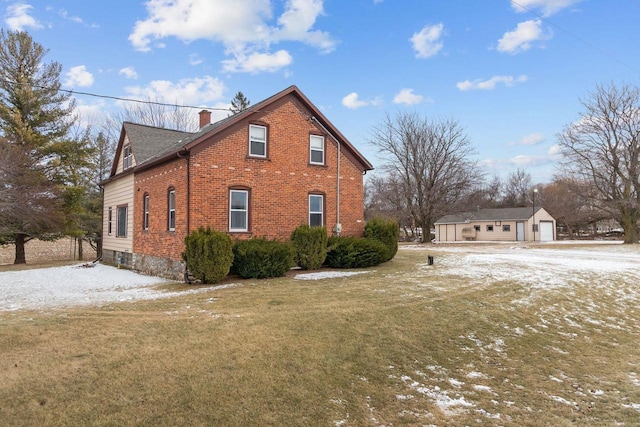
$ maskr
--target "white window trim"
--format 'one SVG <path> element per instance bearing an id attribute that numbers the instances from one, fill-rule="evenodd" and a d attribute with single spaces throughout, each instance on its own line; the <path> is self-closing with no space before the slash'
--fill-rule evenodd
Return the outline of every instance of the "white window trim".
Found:
<path id="1" fill-rule="evenodd" d="M 250 124 L 249 127 L 249 141 L 248 152 L 250 157 L 254 157 L 265 158 L 267 157 L 268 147 L 267 148 L 268 140 L 268 135 L 266 126 Z M 264 134 L 265 136 L 264 141 L 257 140 L 252 140 L 251 133 L 251 128 L 260 128 L 264 129 Z M 252 146 L 252 142 L 256 142 L 264 144 L 264 154 L 254 154 L 251 150 Z"/>
<path id="2" fill-rule="evenodd" d="M 123 149 L 123 170 L 129 169 L 132 165 L 132 152 L 131 147 L 130 145 L 126 145 Z"/>
<path id="3" fill-rule="evenodd" d="M 324 226 L 324 195 L 318 194 L 309 194 L 308 199 L 308 212 L 309 210 L 308 217 L 308 223 L 310 227 L 311 225 L 311 218 L 312 214 L 316 214 L 314 215 L 320 214 L 321 217 L 320 226 Z M 314 197 L 318 197 L 321 199 L 320 202 L 320 211 L 312 211 L 311 208 L 311 199 Z"/>
<path id="4" fill-rule="evenodd" d="M 311 134 L 309 140 L 309 160 L 310 164 L 319 165 L 324 165 L 325 163 L 325 140 L 324 136 L 317 135 Z M 314 163 L 312 154 L 314 151 L 318 152 L 318 151 L 322 153 L 322 161 L 320 162 L 315 162 Z M 322 141 L 321 148 L 321 149 L 316 148 L 312 147 L 312 146 L 311 142 L 315 139 L 313 138 L 316 138 Z"/>
<path id="5" fill-rule="evenodd" d="M 229 232 L 247 232 L 249 223 L 249 190 L 237 190 L 231 189 L 229 192 Z M 245 228 L 232 228 L 232 212 L 244 212 L 245 216 Z M 245 209 L 236 209 L 232 208 L 232 197 L 233 193 L 243 193 L 245 198 Z"/>
<path id="6" fill-rule="evenodd" d="M 175 189 L 173 189 L 168 191 L 168 230 L 171 231 L 175 231 L 176 212 L 175 205 Z M 171 223 L 172 217 L 172 212 L 173 214 L 173 224 Z M 173 197 L 173 207 L 172 204 L 172 195 Z"/>
<path id="7" fill-rule="evenodd" d="M 113 233 L 113 209 L 114 208 L 110 207 L 108 209 L 108 223 L 107 227 L 108 235 L 112 235 Z"/>
<path id="8" fill-rule="evenodd" d="M 127 237 L 128 227 L 128 208 L 127 204 L 122 206 L 118 206 L 116 209 L 116 237 L 122 238 L 126 238 Z M 120 210 L 124 208 L 124 224 L 123 228 L 124 232 L 123 234 L 120 234 L 121 225 L 120 216 Z"/>
<path id="9" fill-rule="evenodd" d="M 143 198 L 143 230 L 148 231 L 149 229 L 149 212 L 150 198 L 149 194 L 145 194 Z"/>

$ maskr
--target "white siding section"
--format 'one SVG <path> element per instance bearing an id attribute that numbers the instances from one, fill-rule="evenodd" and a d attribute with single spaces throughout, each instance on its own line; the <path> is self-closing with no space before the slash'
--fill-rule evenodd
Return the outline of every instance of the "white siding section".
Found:
<path id="1" fill-rule="evenodd" d="M 128 135 L 125 134 L 123 144 L 121 150 L 118 154 L 116 174 L 121 174 L 124 170 L 124 147 L 129 145 L 130 143 L 128 136 Z M 132 160 L 131 167 L 135 166 L 136 164 L 135 157 L 135 153 L 132 153 Z"/>
<path id="2" fill-rule="evenodd" d="M 104 187 L 103 226 L 103 248 L 105 249 L 123 252 L 133 252 L 133 217 L 135 209 L 134 204 L 134 175 L 131 174 L 127 176 L 108 183 Z M 116 237 L 117 217 L 117 206 L 127 205 L 127 230 L 126 237 Z M 108 213 L 110 207 L 112 211 L 113 218 L 111 235 L 108 234 Z"/>

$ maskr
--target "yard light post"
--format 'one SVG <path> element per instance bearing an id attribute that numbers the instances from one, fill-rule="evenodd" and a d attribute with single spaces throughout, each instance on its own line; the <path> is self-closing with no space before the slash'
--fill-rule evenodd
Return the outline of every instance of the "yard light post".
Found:
<path id="1" fill-rule="evenodd" d="M 533 199 L 532 208 L 532 218 L 533 223 L 532 225 L 533 235 L 533 239 L 534 243 L 536 241 L 536 237 L 535 218 L 535 196 L 539 189 L 535 188 L 533 190 L 533 194 L 532 201 Z"/>

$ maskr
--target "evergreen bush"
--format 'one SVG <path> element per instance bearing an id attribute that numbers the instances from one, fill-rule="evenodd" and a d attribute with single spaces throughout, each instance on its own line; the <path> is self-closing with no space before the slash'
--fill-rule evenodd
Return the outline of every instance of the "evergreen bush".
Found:
<path id="1" fill-rule="evenodd" d="M 382 263 L 387 255 L 388 251 L 387 247 L 382 243 L 374 239 L 353 237 L 332 237 L 328 239 L 328 250 L 326 260 L 326 264 L 333 268 L 363 268 L 378 265 Z"/>
<path id="2" fill-rule="evenodd" d="M 292 246 L 294 254 L 294 261 L 302 270 L 312 270 L 319 269 L 323 264 L 326 258 L 327 252 L 327 233 L 325 228 L 317 226 L 313 227 L 303 224 L 294 230 L 291 236 Z"/>
<path id="3" fill-rule="evenodd" d="M 379 241 L 385 245 L 387 249 L 384 262 L 391 260 L 397 252 L 398 248 L 399 227 L 397 221 L 392 219 L 377 218 L 373 218 L 366 223 L 364 231 L 364 237 Z"/>
<path id="4" fill-rule="evenodd" d="M 185 239 L 185 250 L 182 255 L 189 272 L 196 280 L 200 280 L 203 283 L 217 283 L 228 275 L 233 261 L 233 242 L 227 234 L 220 232 L 214 231 L 209 228 L 200 227 L 197 231 L 191 232 Z"/>
<path id="5" fill-rule="evenodd" d="M 233 263 L 233 270 L 238 274 L 244 278 L 258 278 L 279 277 L 284 275 L 293 266 L 293 255 L 290 245 L 286 243 L 260 238 L 253 238 L 255 239 L 236 241 L 233 247 L 234 258 Z"/>

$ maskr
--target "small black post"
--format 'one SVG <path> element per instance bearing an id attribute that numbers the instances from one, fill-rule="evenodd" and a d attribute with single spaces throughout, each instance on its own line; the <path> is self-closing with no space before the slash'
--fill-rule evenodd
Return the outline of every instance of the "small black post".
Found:
<path id="1" fill-rule="evenodd" d="M 430 255 L 428 255 L 428 265 L 433 265 L 434 263 L 434 257 Z"/>

